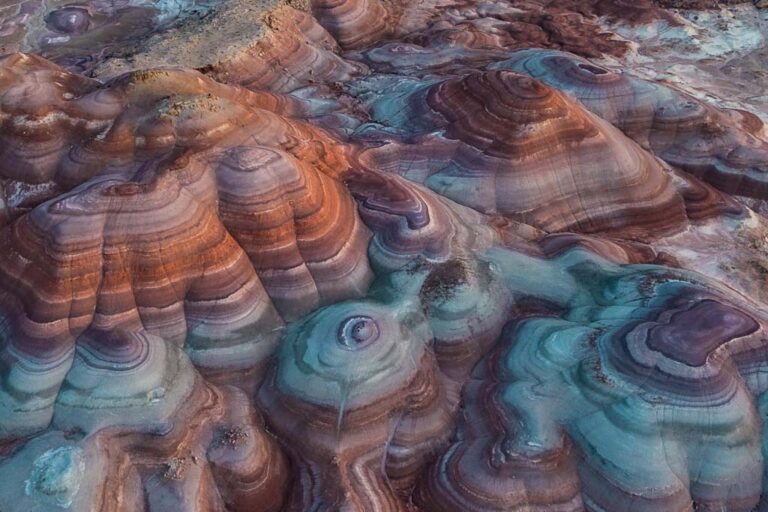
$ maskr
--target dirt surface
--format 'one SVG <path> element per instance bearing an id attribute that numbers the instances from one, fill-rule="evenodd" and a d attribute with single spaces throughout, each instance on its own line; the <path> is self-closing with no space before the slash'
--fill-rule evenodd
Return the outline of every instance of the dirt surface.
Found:
<path id="1" fill-rule="evenodd" d="M 283 0 L 235 0 L 226 2 L 210 13 L 201 17 L 192 17 L 179 26 L 153 36 L 138 48 L 136 52 L 126 57 L 111 59 L 95 70 L 95 76 L 102 78 L 110 78 L 129 70 L 167 66 L 179 66 L 195 68 L 202 68 L 229 58 L 255 43 L 264 32 L 264 14 L 283 3 L 299 4 L 299 2 L 287 2 Z"/>

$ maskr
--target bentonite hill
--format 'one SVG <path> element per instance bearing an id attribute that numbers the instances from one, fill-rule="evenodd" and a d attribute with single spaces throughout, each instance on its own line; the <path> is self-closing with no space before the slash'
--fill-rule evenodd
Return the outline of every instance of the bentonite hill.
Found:
<path id="1" fill-rule="evenodd" d="M 0 512 L 768 512 L 768 128 L 768 2 L 692 0 L 0 0 Z"/>

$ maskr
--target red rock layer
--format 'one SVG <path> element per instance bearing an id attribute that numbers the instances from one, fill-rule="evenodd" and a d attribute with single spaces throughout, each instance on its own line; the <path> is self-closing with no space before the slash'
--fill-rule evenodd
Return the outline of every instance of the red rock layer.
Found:
<path id="1" fill-rule="evenodd" d="M 0 186 L 4 199 L 0 205 L 0 224 L 3 224 L 72 186 L 63 174 L 62 161 L 67 159 L 71 146 L 84 138 L 93 137 L 106 128 L 120 111 L 120 104 L 108 94 L 92 97 L 89 102 L 74 100 L 97 88 L 97 82 L 65 71 L 44 59 L 26 54 L 11 54 L 0 59 Z"/>
<path id="2" fill-rule="evenodd" d="M 7 316 L 12 345 L 31 356 L 40 358 L 59 357 L 87 328 L 90 334 L 138 327 L 169 340 L 181 342 L 198 323 L 210 320 L 225 330 L 257 320 L 265 328 L 279 320 L 248 258 L 216 216 L 214 178 L 198 165 L 178 161 L 157 172 L 153 161 L 140 165 L 132 175 L 103 175 L 41 206 L 2 229 L 3 246 L 7 248 L 0 257 L 0 301 Z"/>
<path id="3" fill-rule="evenodd" d="M 2 96 L 5 131 L 2 148 L 7 157 L 0 166 L 0 172 L 9 178 L 4 187 L 36 192 L 41 188 L 48 193 L 30 193 L 4 206 L 5 217 L 10 220 L 61 190 L 71 189 L 97 173 L 137 176 L 134 181 L 150 184 L 155 168 L 161 168 L 181 153 L 200 153 L 206 156 L 194 159 L 200 176 L 207 174 L 208 162 L 217 162 L 216 180 L 206 182 L 214 199 L 220 186 L 223 202 L 208 201 L 208 207 L 221 210 L 221 218 L 245 249 L 285 314 L 294 317 L 322 303 L 363 292 L 370 277 L 361 246 L 369 236 L 354 212 L 351 198 L 336 178 L 347 169 L 343 148 L 324 132 L 282 116 L 300 114 L 302 105 L 296 100 L 268 93 L 254 93 L 242 88 L 224 86 L 195 72 L 180 70 L 156 70 L 127 74 L 100 88 L 98 83 L 64 73 L 36 57 L 7 56 L 4 77 L 7 88 Z M 30 95 L 55 101 L 26 101 Z M 292 283 L 276 284 L 289 276 Z M 290 176 L 291 184 L 280 182 Z M 34 168 L 36 173 L 22 171 Z"/>
<path id="4" fill-rule="evenodd" d="M 386 0 L 318 0 L 312 2 L 312 12 L 320 24 L 324 26 L 340 45 L 346 49 L 354 49 L 370 45 L 393 33 L 397 23 L 397 15 L 394 2 Z"/>
<path id="5" fill-rule="evenodd" d="M 724 192 L 762 199 L 768 197 L 768 143 L 756 136 L 763 123 L 754 116 L 736 111 L 721 110 L 663 83 L 650 82 L 624 74 L 614 72 L 571 54 L 539 50 L 526 50 L 513 53 L 509 59 L 492 66 L 511 69 L 528 74 L 572 95 L 581 100 L 587 108 L 616 126 L 642 146 L 651 150 L 667 162 L 705 180 Z"/>
<path id="6" fill-rule="evenodd" d="M 0 58 L 0 461 L 0 501 L 33 512 L 61 508 L 107 512 L 388 511 L 447 511 L 710 510 L 748 511 L 759 505 L 765 487 L 766 323 L 759 305 L 683 267 L 702 242 L 685 248 L 671 233 L 736 239 L 731 225 L 760 231 L 760 220 L 724 193 L 763 182 L 759 118 L 746 112 L 713 110 L 672 89 L 626 78 L 571 55 L 544 49 L 509 52 L 526 46 L 566 49 L 588 56 L 621 55 L 628 45 L 600 29 L 600 16 L 640 23 L 662 15 L 650 2 L 601 1 L 318 0 L 303 12 L 294 0 L 266 14 L 263 39 L 202 70 L 158 69 L 132 72 L 102 83 L 73 75 L 38 57 L 14 54 Z M 81 38 L 100 26 L 86 7 L 69 5 L 53 11 L 49 26 Z M 652 151 L 680 168 L 668 167 Z"/>
<path id="7" fill-rule="evenodd" d="M 11 54 L 0 60 L 0 172 L 6 200 L 0 207 L 6 220 L 26 211 L 47 199 L 80 183 L 105 166 L 182 150 L 201 150 L 218 141 L 219 136 L 230 132 L 248 116 L 245 111 L 252 108 L 264 109 L 294 116 L 301 107 L 297 101 L 265 93 L 252 93 L 223 86 L 194 72 L 165 70 L 140 72 L 120 78 L 107 88 L 102 88 L 98 82 L 68 72 L 38 57 L 22 54 Z M 201 126 L 197 118 L 205 111 L 220 113 L 208 117 Z"/>
<path id="8" fill-rule="evenodd" d="M 224 370 L 247 370 L 255 380 L 273 351 L 285 318 L 294 318 L 324 304 L 364 294 L 372 277 L 365 250 L 370 234 L 359 219 L 351 196 L 338 179 L 348 169 L 344 148 L 324 132 L 291 118 L 302 107 L 296 100 L 219 84 L 193 70 L 155 70 L 126 74 L 104 85 L 63 72 L 37 57 L 14 55 L 2 59 L 2 137 L 4 191 L 15 190 L 23 197 L 2 203 L 5 221 L 0 232 L 0 310 L 3 318 L 2 366 L 9 371 L 30 364 L 44 400 L 20 392 L 34 378 L 23 372 L 8 382 L 10 424 L 0 432 L 0 438 L 42 428 L 50 421 L 55 396 L 73 359 L 74 345 L 92 355 L 77 363 L 80 387 L 90 389 L 92 367 L 99 359 L 114 360 L 116 372 L 154 358 L 147 350 L 148 338 L 183 345 L 196 366 L 227 380 Z"/>
<path id="9" fill-rule="evenodd" d="M 683 200 L 676 190 L 668 173 L 657 161 L 607 123 L 593 115 L 561 93 L 525 76 L 503 71 L 492 71 L 440 82 L 428 89 L 418 88 L 399 99 L 406 105 L 401 118 L 383 118 L 381 123 L 390 123 L 403 130 L 441 130 L 438 137 L 425 134 L 417 144 L 400 143 L 388 144 L 364 152 L 360 161 L 373 168 L 383 168 L 424 183 L 438 193 L 483 212 L 507 215 L 547 231 L 620 232 L 642 237 L 665 230 L 678 229 L 686 223 Z"/>
<path id="10" fill-rule="evenodd" d="M 344 299 L 356 288 L 361 295 L 371 277 L 365 258 L 358 257 L 365 254 L 369 235 L 356 213 L 354 201 L 340 182 L 320 172 L 286 152 L 259 146 L 240 146 L 233 149 L 220 159 L 216 168 L 220 218 L 247 254 L 278 309 L 288 318 L 296 318 L 320 305 Z M 347 253 L 356 257 L 338 259 L 340 253 Z"/>

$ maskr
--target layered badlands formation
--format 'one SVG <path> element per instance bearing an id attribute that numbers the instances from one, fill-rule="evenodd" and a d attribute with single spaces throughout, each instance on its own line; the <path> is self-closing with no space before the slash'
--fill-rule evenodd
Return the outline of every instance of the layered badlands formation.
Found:
<path id="1" fill-rule="evenodd" d="M 768 44 L 765 39 L 706 61 L 700 84 L 648 79 L 654 57 L 647 28 L 691 29 L 694 17 L 733 19 L 766 29 L 768 15 L 756 5 L 690 1 L 699 11 L 669 10 L 686 2 L 317 0 L 287 2 L 94 0 L 73 4 L 30 0 L 0 7 L 0 303 L 0 511 L 200 512 L 209 511 L 768 511 L 768 313 L 768 145 L 759 88 L 737 98 L 720 98 L 715 66 L 747 66 Z M 711 78 L 711 95 L 696 94 Z M 741 76 L 766 70 L 740 67 Z"/>

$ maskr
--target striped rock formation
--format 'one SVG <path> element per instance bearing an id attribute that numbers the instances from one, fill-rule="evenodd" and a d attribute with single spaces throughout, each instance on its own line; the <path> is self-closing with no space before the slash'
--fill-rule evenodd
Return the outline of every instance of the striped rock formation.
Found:
<path id="1" fill-rule="evenodd" d="M 613 512 L 768 512 L 767 288 L 768 220 L 765 215 L 765 128 L 757 113 L 720 107 L 759 104 L 761 91 L 720 99 L 716 83 L 706 103 L 666 84 L 632 77 L 657 56 L 641 41 L 656 29 L 661 39 L 721 15 L 746 28 L 742 37 L 711 24 L 709 38 L 734 51 L 697 64 L 702 71 L 741 67 L 739 85 L 768 45 L 755 49 L 764 20 L 749 6 L 697 13 L 664 10 L 667 1 L 279 0 L 85 0 L 78 2 L 14 0 L 0 7 L 0 510 L 94 512 L 468 511 Z"/>
<path id="2" fill-rule="evenodd" d="M 621 129 L 625 134 L 669 163 L 702 178 L 719 189 L 729 193 L 762 199 L 768 198 L 768 166 L 768 144 L 758 136 L 763 126 L 762 120 L 750 112 L 719 109 L 665 84 L 647 81 L 601 67 L 575 55 L 562 52 L 537 50 L 514 52 L 509 59 L 491 66 L 495 68 L 511 69 L 534 77 L 579 99 L 588 109 Z"/>
<path id="3" fill-rule="evenodd" d="M 385 169 L 426 185 L 437 193 L 485 213 L 506 215 L 547 231 L 630 232 L 640 237 L 659 231 L 679 229 L 686 222 L 684 202 L 664 167 L 608 123 L 596 117 L 565 95 L 525 76 L 505 71 L 492 71 L 430 84 L 404 83 L 390 95 L 376 96 L 370 108 L 374 120 L 386 127 L 392 127 L 401 140 L 367 150 L 361 154 L 362 164 L 374 169 Z"/>
<path id="4" fill-rule="evenodd" d="M 328 307 L 289 328 L 282 345 L 275 370 L 266 380 L 259 393 L 258 404 L 270 417 L 270 424 L 285 444 L 295 471 L 295 480 L 287 510 L 408 510 L 407 497 L 399 494 L 398 489 L 408 490 L 413 484 L 411 475 L 418 475 L 432 446 L 450 433 L 451 423 L 433 355 L 428 349 L 430 334 L 426 319 L 410 301 L 386 304 L 351 301 Z"/>
<path id="5" fill-rule="evenodd" d="M 756 378 L 765 364 L 763 313 L 726 290 L 714 288 L 693 274 L 652 266 L 619 266 L 583 250 L 565 250 L 550 260 L 526 263 L 530 273 L 536 269 L 537 286 L 548 287 L 551 310 L 523 316 L 510 323 L 496 346 L 476 369 L 465 389 L 457 437 L 436 462 L 416 494 L 416 502 L 427 510 L 667 510 L 671 511 L 696 510 L 753 510 L 760 502 L 763 463 L 761 423 L 753 396 L 764 394 L 765 386 Z M 488 256 L 502 273 L 515 271 L 525 261 L 519 256 L 495 250 Z M 525 281 L 511 276 L 509 284 L 521 291 Z M 546 281 L 554 276 L 563 283 L 559 288 Z"/>
<path id="6" fill-rule="evenodd" d="M 205 370 L 243 369 L 253 372 L 271 356 L 283 323 L 323 304 L 364 294 L 371 277 L 365 252 L 369 233 L 356 214 L 353 200 L 338 178 L 346 167 L 340 145 L 319 130 L 275 112 L 290 114 L 296 103 L 278 96 L 225 86 L 187 70 L 156 70 L 125 75 L 105 85 L 67 73 L 38 58 L 17 54 L 3 58 L 3 142 L 4 211 L 5 223 L 0 236 L 6 249 L 0 257 L 0 299 L 3 321 L 3 367 L 10 373 L 3 390 L 3 406 L 9 415 L 2 428 L 3 436 L 44 427 L 50 420 L 57 391 L 74 360 L 68 379 L 83 380 L 88 393 L 99 383 L 88 376 L 100 367 L 99 359 L 109 360 L 115 371 L 147 365 L 150 379 L 165 379 L 166 355 L 149 338 L 183 346 L 194 363 Z M 37 397 L 23 390 L 36 389 Z"/>
<path id="7" fill-rule="evenodd" d="M 174 510 L 195 512 L 228 510 L 242 512 L 255 509 L 270 512 L 281 511 L 290 474 L 286 459 L 274 440 L 264 429 L 263 419 L 254 410 L 246 394 L 234 388 L 215 388 L 198 381 L 182 408 L 161 429 L 127 432 L 123 429 L 104 429 L 86 436 L 76 430 L 48 432 L 28 442 L 11 458 L 0 463 L 4 483 L 0 495 L 4 504 L 13 503 L 33 512 L 67 509 L 71 510 L 134 511 Z"/>

